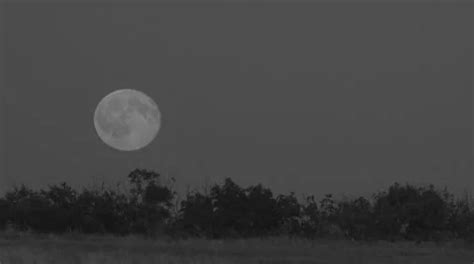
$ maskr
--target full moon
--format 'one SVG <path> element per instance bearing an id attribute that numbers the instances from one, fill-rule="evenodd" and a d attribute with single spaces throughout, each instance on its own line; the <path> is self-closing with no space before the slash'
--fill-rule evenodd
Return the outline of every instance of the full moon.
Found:
<path id="1" fill-rule="evenodd" d="M 104 143 L 115 149 L 123 151 L 131 151 L 140 149 L 151 143 L 156 136 L 161 126 L 161 114 L 157 105 L 151 98 L 142 92 L 130 89 L 121 89 L 113 92 L 104 97 L 99 103 L 94 114 L 94 124 L 98 135 Z"/>

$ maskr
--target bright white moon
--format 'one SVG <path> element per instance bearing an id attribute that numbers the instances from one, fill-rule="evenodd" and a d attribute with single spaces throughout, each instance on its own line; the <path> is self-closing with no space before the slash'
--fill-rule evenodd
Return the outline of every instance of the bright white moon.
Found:
<path id="1" fill-rule="evenodd" d="M 97 132 L 102 141 L 111 147 L 123 151 L 129 151 L 141 149 L 149 144 L 156 137 L 161 125 L 161 114 L 157 105 L 151 98 L 142 92 L 130 89 L 121 89 L 113 92 L 103 98 L 99 103 L 94 114 L 94 124 Z"/>

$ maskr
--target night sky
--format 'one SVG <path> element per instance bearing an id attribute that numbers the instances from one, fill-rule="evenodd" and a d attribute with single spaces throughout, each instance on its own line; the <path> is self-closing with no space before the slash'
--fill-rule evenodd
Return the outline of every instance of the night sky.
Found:
<path id="1" fill-rule="evenodd" d="M 194 188 L 230 177 L 243 186 L 262 183 L 276 192 L 359 194 L 371 193 L 395 182 L 446 186 L 453 191 L 474 190 L 473 162 L 473 40 L 472 5 L 452 4 L 267 4 L 253 5 L 231 4 L 9 4 L 4 12 L 4 80 L 1 128 L 2 144 L 1 184 L 5 187 L 23 183 L 35 187 L 66 181 L 74 186 L 89 185 L 103 180 L 110 184 L 125 180 L 128 173 L 135 168 L 148 168 L 176 178 L 177 189 Z M 96 134 L 93 121 L 95 107 L 103 97 L 115 89 L 135 88 L 151 96 L 157 103 L 162 113 L 162 127 L 157 138 L 147 147 L 137 152 L 120 152 L 105 145 Z"/>

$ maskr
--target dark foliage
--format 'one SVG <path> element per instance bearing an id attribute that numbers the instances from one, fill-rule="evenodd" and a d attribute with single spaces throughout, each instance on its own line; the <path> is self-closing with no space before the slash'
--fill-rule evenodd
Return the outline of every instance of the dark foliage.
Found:
<path id="1" fill-rule="evenodd" d="M 109 233 L 123 235 L 134 233 L 154 236 L 163 233 L 174 236 L 197 236 L 210 238 L 249 237 L 276 235 L 300 236 L 310 238 L 344 238 L 358 240 L 380 239 L 389 240 L 405 239 L 417 241 L 459 239 L 474 242 L 474 209 L 468 198 L 457 199 L 445 189 L 439 192 L 433 186 L 419 187 L 395 183 L 385 191 L 374 194 L 371 200 L 361 197 L 336 201 L 329 193 L 317 202 L 314 196 L 306 196 L 301 204 L 293 193 L 274 196 L 271 190 L 260 184 L 243 188 L 227 177 L 222 185 L 214 184 L 206 194 L 198 191 L 188 192 L 180 204 L 172 205 L 176 194 L 171 188 L 160 184 L 160 174 L 152 171 L 137 169 L 128 174 L 130 191 L 122 193 L 107 188 L 75 190 L 65 183 L 50 186 L 44 190 L 36 191 L 22 185 L 13 189 L 0 198 L 0 229 L 10 228 L 38 232 L 55 233 L 74 232 L 91 233 Z"/>
<path id="2" fill-rule="evenodd" d="M 294 193 L 293 192 L 288 195 L 279 194 L 276 200 L 276 208 L 279 221 L 279 233 L 287 234 L 291 236 L 297 235 L 301 232 L 301 228 L 300 219 L 302 215 L 301 210 L 302 212 L 302 207 L 299 203 Z"/>
<path id="3" fill-rule="evenodd" d="M 203 236 L 210 237 L 214 234 L 213 223 L 213 206 L 211 197 L 202 194 L 198 192 L 194 193 L 188 193 L 186 199 L 181 202 L 180 218 L 178 220 L 176 224 L 178 226 L 177 230 L 181 230 L 193 236 Z M 176 232 L 176 228 L 174 231 Z"/>
<path id="4" fill-rule="evenodd" d="M 369 239 L 373 235 L 371 229 L 374 225 L 373 216 L 371 209 L 371 204 L 367 199 L 363 197 L 358 197 L 360 198 L 350 201 L 340 202 L 338 206 L 337 216 L 336 221 L 341 228 L 341 229 L 345 231 L 345 236 L 350 238 L 359 240 L 362 239 Z"/>
<path id="5" fill-rule="evenodd" d="M 376 201 L 374 207 L 374 215 L 375 223 L 379 236 L 385 236 L 393 240 L 402 237 L 409 239 L 424 240 L 432 240 L 444 232 L 449 230 L 448 222 L 449 220 L 449 204 L 440 192 L 436 191 L 433 186 L 426 188 L 416 188 L 410 185 L 402 186 L 395 184 L 389 188 L 388 192 L 380 193 L 376 196 Z M 456 206 L 451 209 L 457 210 Z"/>
<path id="6" fill-rule="evenodd" d="M 174 197 L 174 192 L 167 187 L 162 186 L 158 183 L 159 173 L 138 169 L 131 172 L 129 176 L 131 187 L 130 193 L 124 194 L 111 190 L 107 190 L 103 187 L 98 190 L 84 189 L 79 193 L 65 183 L 51 186 L 46 190 L 35 191 L 23 185 L 15 188 L 5 194 L 5 198 L 0 199 L 0 227 L 4 228 L 8 225 L 18 230 L 32 230 L 37 232 L 60 233 L 74 231 L 86 233 L 111 233 L 124 235 L 130 233 L 155 234 L 170 216 L 171 201 Z"/>

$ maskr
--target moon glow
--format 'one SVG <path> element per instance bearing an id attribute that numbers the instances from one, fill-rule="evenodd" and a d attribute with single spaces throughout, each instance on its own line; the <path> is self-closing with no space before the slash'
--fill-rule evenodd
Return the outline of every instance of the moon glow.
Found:
<path id="1" fill-rule="evenodd" d="M 151 98 L 142 92 L 130 89 L 121 89 L 113 92 L 104 97 L 99 103 L 94 114 L 94 124 L 98 135 L 104 143 L 115 149 L 123 151 L 131 151 L 140 149 L 151 143 L 156 136 L 161 126 L 161 114 L 157 105 Z"/>

